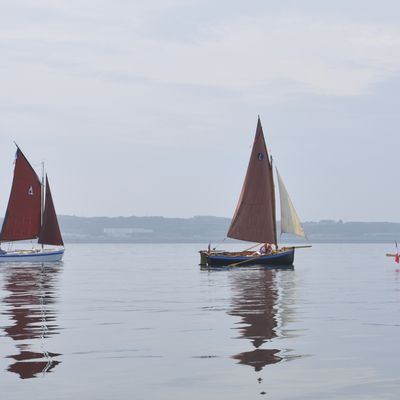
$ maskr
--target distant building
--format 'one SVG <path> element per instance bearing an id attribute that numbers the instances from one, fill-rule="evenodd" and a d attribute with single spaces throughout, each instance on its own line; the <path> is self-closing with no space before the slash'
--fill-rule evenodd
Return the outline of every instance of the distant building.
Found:
<path id="1" fill-rule="evenodd" d="M 103 231 L 106 236 L 114 238 L 131 238 L 137 236 L 141 236 L 144 234 L 150 234 L 154 232 L 152 229 L 140 228 L 104 228 Z"/>

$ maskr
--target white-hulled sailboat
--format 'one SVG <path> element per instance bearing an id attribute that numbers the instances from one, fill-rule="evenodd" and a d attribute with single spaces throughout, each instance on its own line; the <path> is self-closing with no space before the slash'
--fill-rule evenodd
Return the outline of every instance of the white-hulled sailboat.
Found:
<path id="1" fill-rule="evenodd" d="M 42 182 L 18 146 L 17 147 L 13 180 L 8 204 L 0 234 L 0 243 L 38 239 L 38 247 L 26 250 L 5 250 L 0 248 L 0 262 L 56 262 L 62 259 L 64 252 L 64 246 L 53 202 L 47 175 L 45 185 L 43 172 Z M 58 246 L 55 248 L 45 248 L 45 245 Z"/>
<path id="2" fill-rule="evenodd" d="M 247 250 L 235 252 L 219 251 L 209 249 L 200 251 L 201 265 L 246 266 L 250 264 L 256 264 L 282 266 L 293 266 L 295 247 L 278 247 L 275 202 L 275 193 L 272 160 L 269 156 L 264 137 L 260 119 L 258 118 L 256 133 L 247 171 L 240 196 L 227 236 L 239 240 L 263 244 L 258 252 L 250 251 L 254 246 Z M 280 198 L 281 220 L 281 233 L 287 233 L 307 238 L 281 177 L 277 171 Z"/>

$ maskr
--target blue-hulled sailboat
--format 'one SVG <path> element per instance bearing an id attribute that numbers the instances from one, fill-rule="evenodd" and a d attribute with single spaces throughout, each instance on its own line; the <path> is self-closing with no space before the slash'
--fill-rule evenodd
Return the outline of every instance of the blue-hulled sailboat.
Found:
<path id="1" fill-rule="evenodd" d="M 56 262 L 62 259 L 64 252 L 64 245 L 57 218 L 47 175 L 45 185 L 43 170 L 42 182 L 22 152 L 17 145 L 13 180 L 9 200 L 0 235 L 0 245 L 6 242 L 10 243 L 37 239 L 39 245 L 30 249 L 8 250 L 0 249 L 0 262 Z M 45 245 L 57 246 L 51 248 L 45 247 Z"/>
<path id="2" fill-rule="evenodd" d="M 258 117 L 257 129 L 246 175 L 240 196 L 227 236 L 238 240 L 259 243 L 262 247 L 257 251 L 250 251 L 259 244 L 244 251 L 233 252 L 212 250 L 200 250 L 201 265 L 210 266 L 246 266 L 250 264 L 256 264 L 276 266 L 293 266 L 295 247 L 279 247 L 277 240 L 277 230 L 275 200 L 275 192 L 272 159 L 269 155 L 266 145 L 260 119 Z M 281 220 L 281 233 L 287 233 L 306 238 L 304 231 L 281 177 L 277 171 L 280 198 Z"/>

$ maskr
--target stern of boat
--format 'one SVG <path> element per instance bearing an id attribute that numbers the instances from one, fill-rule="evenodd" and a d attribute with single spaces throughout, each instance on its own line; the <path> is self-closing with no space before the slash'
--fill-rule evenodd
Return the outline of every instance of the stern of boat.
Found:
<path id="1" fill-rule="evenodd" d="M 203 250 L 201 250 L 199 251 L 200 257 L 200 264 L 198 265 L 205 266 L 208 264 L 208 256 L 207 251 Z"/>

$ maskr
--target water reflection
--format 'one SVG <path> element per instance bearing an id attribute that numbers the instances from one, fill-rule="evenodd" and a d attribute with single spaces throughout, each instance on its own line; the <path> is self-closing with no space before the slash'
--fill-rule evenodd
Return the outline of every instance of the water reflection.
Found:
<path id="1" fill-rule="evenodd" d="M 240 337 L 251 341 L 253 349 L 233 356 L 239 363 L 253 367 L 256 371 L 260 371 L 267 365 L 277 363 L 282 360 L 281 350 L 271 348 L 262 348 L 264 344 L 279 336 L 285 321 L 290 315 L 290 310 L 287 306 L 286 299 L 288 290 L 292 290 L 293 285 L 291 281 L 293 274 L 292 270 L 281 271 L 270 269 L 249 269 L 237 271 L 231 275 L 233 280 L 232 286 L 233 295 L 230 315 L 241 317 L 238 328 L 240 333 Z"/>
<path id="2" fill-rule="evenodd" d="M 55 307 L 57 296 L 57 283 L 62 264 L 47 264 L 2 265 L 1 272 L 3 276 L 4 290 L 9 293 L 1 300 L 5 305 L 3 313 L 9 320 L 10 325 L 2 328 L 6 335 L 15 341 L 16 353 L 6 357 L 15 360 L 8 366 L 8 371 L 16 373 L 22 379 L 38 377 L 51 371 L 61 362 L 53 358 L 61 355 L 60 354 L 47 351 L 46 339 L 60 332 L 56 321 L 57 311 Z"/>

